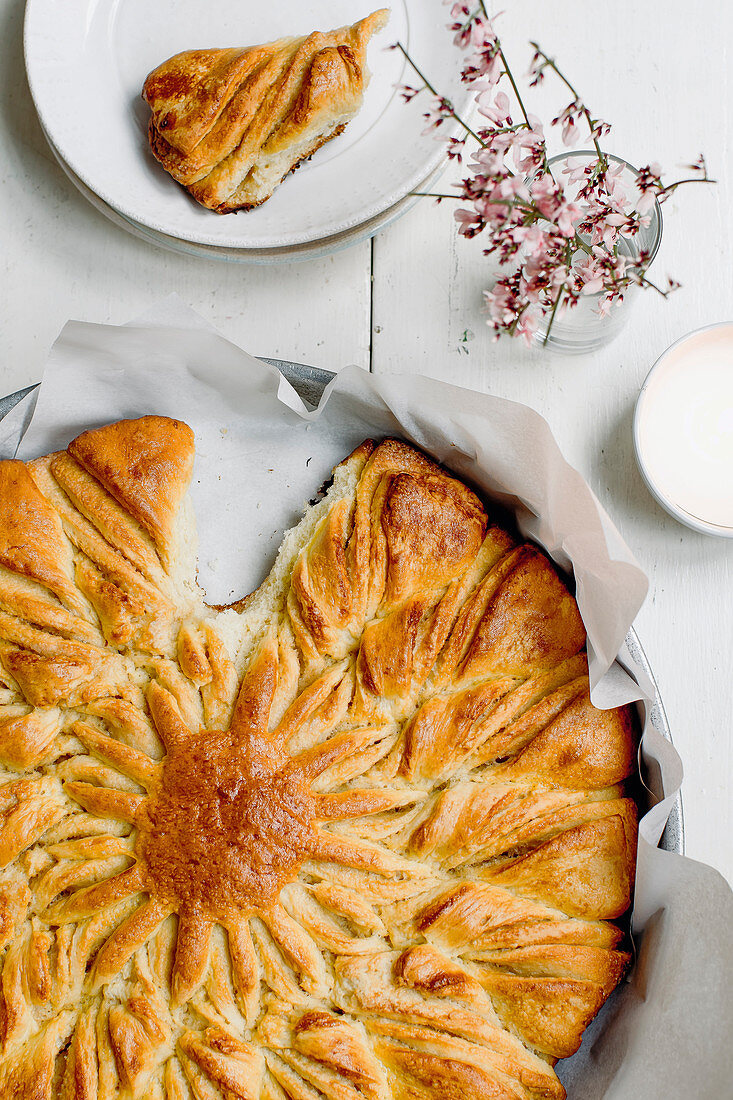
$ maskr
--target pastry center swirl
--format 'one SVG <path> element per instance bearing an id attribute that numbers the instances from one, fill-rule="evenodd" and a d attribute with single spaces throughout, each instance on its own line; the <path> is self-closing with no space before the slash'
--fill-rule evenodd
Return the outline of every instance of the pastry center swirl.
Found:
<path id="1" fill-rule="evenodd" d="M 314 799 L 299 772 L 284 766 L 277 749 L 273 749 L 274 760 L 267 760 L 267 750 L 255 752 L 227 733 L 215 731 L 199 734 L 166 757 L 159 789 L 149 799 L 136 846 L 156 896 L 174 904 L 178 910 L 197 910 L 211 919 L 223 919 L 229 914 L 267 910 L 275 903 L 282 887 L 296 876 L 313 843 Z"/>

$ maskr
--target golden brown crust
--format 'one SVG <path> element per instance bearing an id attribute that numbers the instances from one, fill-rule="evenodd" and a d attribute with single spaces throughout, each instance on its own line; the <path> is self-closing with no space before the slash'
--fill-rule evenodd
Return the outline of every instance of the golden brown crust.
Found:
<path id="1" fill-rule="evenodd" d="M 265 589 L 219 619 L 182 583 L 176 529 L 193 457 L 190 429 L 160 416 L 85 432 L 64 453 L 0 467 L 0 946 L 0 1094 L 32 1100 L 193 1100 L 446 1100 L 562 1100 L 564 1092 L 551 1064 L 576 1050 L 583 1031 L 630 964 L 616 920 L 630 905 L 635 862 L 636 810 L 623 785 L 634 769 L 634 733 L 629 708 L 599 712 L 590 703 L 584 632 L 574 599 L 545 556 L 491 525 L 477 496 L 424 455 L 398 440 L 364 444 L 336 471 L 333 490 L 290 550 L 264 610 Z"/>
<path id="2" fill-rule="evenodd" d="M 12 573 L 36 582 L 55 596 L 63 604 L 71 609 L 78 605 L 79 600 L 70 576 L 71 557 L 58 515 L 38 490 L 25 464 L 16 460 L 0 461 L 0 565 Z"/>
<path id="3" fill-rule="evenodd" d="M 143 417 L 136 420 L 125 420 L 83 433 L 69 444 L 68 453 L 150 534 L 162 558 L 166 561 L 172 550 L 174 519 L 193 473 L 194 443 L 192 430 L 183 422 L 163 417 Z"/>
<path id="4" fill-rule="evenodd" d="M 359 109 L 369 77 L 365 52 L 370 37 L 385 25 L 389 12 L 382 8 L 352 26 L 240 49 L 190 50 L 172 57 L 148 75 L 142 93 L 152 110 L 149 132 L 150 147 L 158 160 L 200 203 L 222 214 L 264 203 L 286 174 L 339 133 Z"/>

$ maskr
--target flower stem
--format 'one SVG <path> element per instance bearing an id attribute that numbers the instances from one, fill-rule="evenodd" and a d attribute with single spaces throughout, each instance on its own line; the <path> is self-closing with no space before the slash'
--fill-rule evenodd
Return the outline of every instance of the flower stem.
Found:
<path id="1" fill-rule="evenodd" d="M 536 55 L 543 58 L 545 62 L 565 85 L 573 96 L 587 122 L 592 139 L 603 171 L 608 171 L 608 161 L 594 132 L 595 122 L 576 89 L 558 67 L 555 61 L 546 54 L 535 41 L 529 43 L 535 51 Z"/>
<path id="2" fill-rule="evenodd" d="M 526 125 L 528 129 L 532 128 L 521 94 L 507 60 L 499 39 L 497 39 L 498 52 L 506 75 L 509 81 L 524 119 Z M 485 4 L 485 0 L 479 0 L 479 5 L 482 12 L 487 21 L 491 21 Z"/>
<path id="3" fill-rule="evenodd" d="M 411 66 L 423 82 L 426 88 L 442 103 L 447 103 L 450 109 L 450 114 L 481 146 L 485 148 L 485 143 L 479 136 L 464 120 L 456 111 L 452 103 L 441 96 L 433 85 L 419 68 L 403 45 L 398 41 L 396 45 Z"/>
<path id="4" fill-rule="evenodd" d="M 717 180 L 712 179 L 706 176 L 700 176 L 684 178 L 676 181 L 670 185 L 664 188 L 658 197 L 658 200 L 665 196 L 672 194 L 679 186 L 691 183 L 706 183 L 717 184 Z"/>
<path id="5" fill-rule="evenodd" d="M 661 288 L 645 276 L 642 274 L 637 281 L 638 285 L 642 287 L 647 287 L 655 291 L 666 300 L 671 292 L 673 287 L 666 291 Z"/>
<path id="6" fill-rule="evenodd" d="M 553 305 L 548 324 L 543 340 L 543 346 L 547 346 L 557 311 L 566 286 L 564 281 L 559 290 Z"/>

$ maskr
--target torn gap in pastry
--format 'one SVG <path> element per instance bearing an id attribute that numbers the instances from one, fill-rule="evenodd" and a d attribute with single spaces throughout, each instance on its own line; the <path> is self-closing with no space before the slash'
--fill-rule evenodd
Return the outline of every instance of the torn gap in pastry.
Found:
<path id="1" fill-rule="evenodd" d="M 64 1085 L 66 1077 L 67 1065 L 73 1042 L 75 1027 L 72 1027 L 68 1035 L 59 1050 L 54 1065 L 54 1069 L 50 1087 L 50 1095 L 54 1097 L 63 1097 L 65 1092 Z"/>
<path id="2" fill-rule="evenodd" d="M 142 784 L 129 777 L 116 767 L 104 764 L 96 755 L 91 755 L 85 748 L 83 752 L 71 756 L 56 769 L 56 773 L 66 784 L 70 782 L 83 782 L 101 790 L 121 791 L 136 796 L 145 796 L 146 790 Z"/>
<path id="3" fill-rule="evenodd" d="M 319 488 L 315 492 L 308 502 L 308 507 L 313 507 L 325 500 L 334 484 L 334 475 L 333 473 L 324 480 Z"/>

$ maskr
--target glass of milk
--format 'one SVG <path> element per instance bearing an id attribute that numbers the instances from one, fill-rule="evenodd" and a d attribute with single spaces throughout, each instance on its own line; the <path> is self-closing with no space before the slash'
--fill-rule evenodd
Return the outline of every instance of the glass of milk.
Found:
<path id="1" fill-rule="evenodd" d="M 634 421 L 634 443 L 640 470 L 651 492 L 663 507 L 682 523 L 704 533 L 733 538 L 733 321 L 710 326 L 694 332 L 674 344 L 658 359 L 646 379 L 637 402 Z"/>

